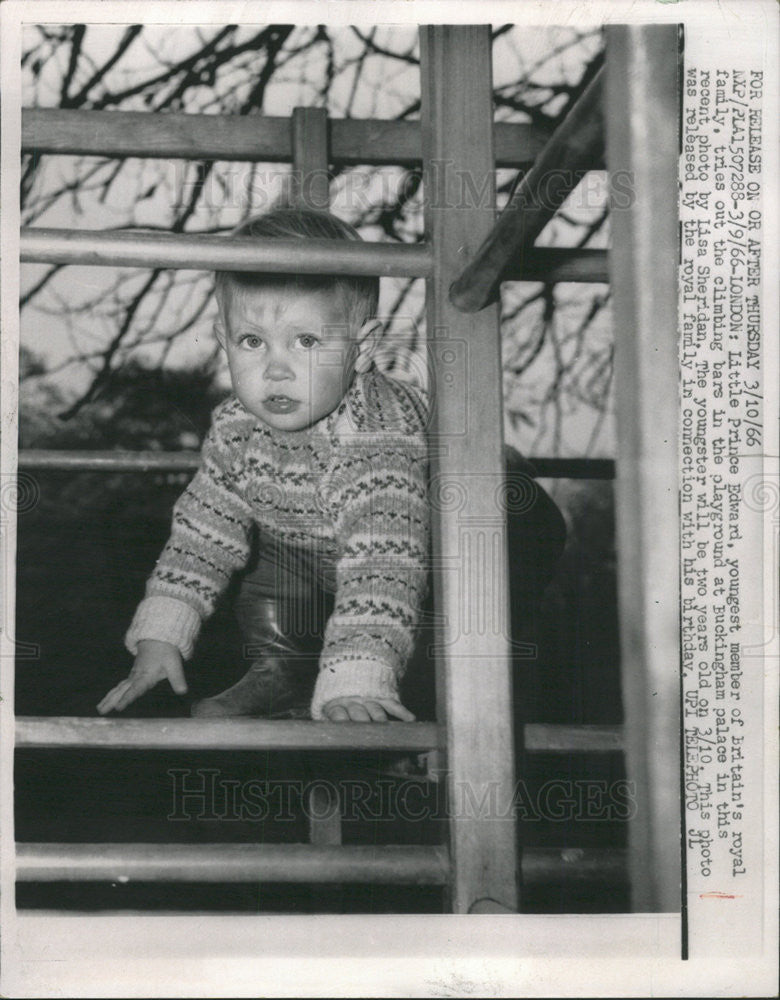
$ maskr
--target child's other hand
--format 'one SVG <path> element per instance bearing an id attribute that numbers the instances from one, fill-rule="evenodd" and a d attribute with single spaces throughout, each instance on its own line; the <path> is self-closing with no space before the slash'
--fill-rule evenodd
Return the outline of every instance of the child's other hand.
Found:
<path id="1" fill-rule="evenodd" d="M 371 698 L 356 696 L 348 696 L 330 700 L 322 708 L 323 718 L 329 721 L 386 722 L 392 717 L 407 722 L 415 721 L 415 715 L 407 709 L 397 700 Z"/>
<path id="2" fill-rule="evenodd" d="M 181 653 L 177 647 L 167 642 L 149 639 L 138 641 L 138 650 L 133 667 L 128 677 L 113 688 L 96 707 L 99 714 L 106 714 L 112 710 L 121 711 L 135 700 L 162 680 L 167 678 L 176 694 L 186 694 L 187 685 L 184 673 Z"/>

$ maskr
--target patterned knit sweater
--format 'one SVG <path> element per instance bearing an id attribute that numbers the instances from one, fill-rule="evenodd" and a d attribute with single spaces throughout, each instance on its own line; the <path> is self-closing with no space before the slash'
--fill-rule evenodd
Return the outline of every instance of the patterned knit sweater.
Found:
<path id="1" fill-rule="evenodd" d="M 274 430 L 247 412 L 236 398 L 229 398 L 215 409 L 196 475 L 174 508 L 172 534 L 151 576 L 125 640 L 132 654 L 141 639 L 159 639 L 176 645 L 186 659 L 191 655 L 202 621 L 209 616 L 232 574 L 247 563 L 253 521 L 284 542 L 324 551 L 336 564 L 335 605 L 326 627 L 318 677 L 311 706 L 313 718 L 322 718 L 322 706 L 332 698 L 350 695 L 397 699 L 399 680 L 413 646 L 418 613 L 426 587 L 428 542 L 426 403 L 421 390 L 374 371 L 357 375 L 338 408 L 310 427 L 296 432 Z"/>

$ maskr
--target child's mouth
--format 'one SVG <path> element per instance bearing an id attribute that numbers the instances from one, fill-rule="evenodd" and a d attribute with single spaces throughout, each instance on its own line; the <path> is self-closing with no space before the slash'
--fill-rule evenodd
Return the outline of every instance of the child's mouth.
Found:
<path id="1" fill-rule="evenodd" d="M 299 401 L 283 395 L 272 395 L 264 399 L 264 405 L 267 410 L 274 413 L 286 413 L 291 412 L 299 406 Z"/>

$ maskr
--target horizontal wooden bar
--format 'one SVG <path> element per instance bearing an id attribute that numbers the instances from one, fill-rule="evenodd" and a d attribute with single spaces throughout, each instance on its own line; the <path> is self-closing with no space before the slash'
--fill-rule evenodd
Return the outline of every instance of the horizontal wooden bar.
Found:
<path id="1" fill-rule="evenodd" d="M 154 451 L 96 450 L 25 449 L 19 452 L 18 465 L 27 470 L 44 470 L 114 472 L 191 472 L 199 467 L 201 453 L 194 451 L 159 452 Z"/>
<path id="2" fill-rule="evenodd" d="M 251 272 L 425 277 L 431 272 L 432 260 L 430 248 L 424 244 L 369 243 L 360 241 L 317 239 L 297 240 L 258 240 L 253 238 L 204 234 L 181 235 L 155 232 L 25 228 L 20 233 L 20 257 L 23 262 L 163 268 L 246 271 Z"/>
<path id="3" fill-rule="evenodd" d="M 437 723 L 339 723 L 299 720 L 154 718 L 138 719 L 64 716 L 60 717 L 18 717 L 16 721 L 16 746 L 31 748 L 99 747 L 115 749 L 220 750 L 428 750 L 442 746 L 442 734 Z"/>
<path id="4" fill-rule="evenodd" d="M 159 471 L 186 472 L 196 470 L 200 461 L 200 454 L 195 451 L 165 452 L 146 451 L 25 449 L 19 452 L 19 467 L 28 470 L 98 471 L 111 472 L 140 472 Z M 611 459 L 532 457 L 530 461 L 540 478 L 558 478 L 608 480 L 615 477 L 615 462 Z"/>
<path id="5" fill-rule="evenodd" d="M 572 250 L 561 248 L 540 248 L 533 246 L 523 250 L 519 260 L 509 261 L 501 277 L 502 281 L 518 280 L 523 281 L 542 281 L 548 283 L 573 282 L 590 283 L 609 283 L 608 251 L 599 249 L 588 249 Z"/>
<path id="6" fill-rule="evenodd" d="M 524 249 L 532 246 L 535 240 L 587 171 L 603 160 L 604 140 L 602 101 L 603 71 L 599 71 L 569 112 L 531 168 L 514 191 L 489 235 L 449 290 L 450 301 L 463 312 L 477 312 L 497 298 L 504 272 L 524 257 Z"/>
<path id="7" fill-rule="evenodd" d="M 181 718 L 158 719 L 66 717 L 18 717 L 16 721 L 16 746 L 29 748 L 80 747 L 108 747 L 116 749 L 306 750 L 399 750 L 422 751 L 444 746 L 442 731 L 436 723 L 399 723 L 377 724 L 309 722 L 305 720 L 219 719 L 195 719 Z M 623 732 L 620 726 L 574 726 L 539 724 L 525 724 L 525 750 L 532 752 L 619 752 L 623 746 Z"/>
<path id="8" fill-rule="evenodd" d="M 288 844 L 106 844 L 18 843 L 16 849 L 18 882 L 89 881 L 129 882 L 133 881 L 234 883 L 238 882 L 319 883 L 340 882 L 390 884 L 445 885 L 449 876 L 448 854 L 444 846 L 359 846 Z M 623 849 L 575 848 L 525 848 L 522 853 L 522 876 L 524 885 L 621 883 L 626 881 L 626 853 Z"/>
<path id="9" fill-rule="evenodd" d="M 624 743 L 622 726 L 581 725 L 577 726 L 541 724 L 526 724 L 524 728 L 524 749 L 529 752 L 571 753 L 584 752 L 611 752 L 622 751 Z"/>
<path id="10" fill-rule="evenodd" d="M 24 109 L 22 113 L 22 151 L 33 154 L 68 154 L 119 157 L 177 158 L 227 160 L 258 162 L 290 162 L 292 158 L 292 131 L 290 118 L 254 115 L 244 116 L 45 109 Z M 413 167 L 421 162 L 421 130 L 419 121 L 396 121 L 364 119 L 329 119 L 329 158 L 332 163 L 348 165 L 370 165 L 391 164 Z M 525 168 L 536 158 L 549 138 L 549 132 L 535 125 L 519 123 L 494 123 L 496 166 Z"/>
<path id="11" fill-rule="evenodd" d="M 175 844 L 129 843 L 116 844 L 18 843 L 16 852 L 18 881 L 199 882 L 230 883 L 236 882 L 321 883 L 341 882 L 386 884 L 444 885 L 448 880 L 449 866 L 446 848 L 442 846 L 362 846 L 287 844 Z"/>
<path id="12" fill-rule="evenodd" d="M 217 269 L 277 272 L 295 270 L 305 273 L 381 274 L 411 277 L 426 275 L 431 265 L 430 250 L 424 244 L 363 243 L 324 241 L 311 239 L 303 246 L 297 241 L 260 241 L 212 234 L 179 236 L 173 234 L 123 231 L 67 230 L 27 228 L 21 232 L 21 260 L 29 262 L 48 263 Z M 563 282 L 608 283 L 607 250 L 573 250 L 562 248 L 529 248 L 521 261 L 509 268 L 501 280 Z"/>
<path id="13" fill-rule="evenodd" d="M 614 885 L 627 882 L 627 851 L 617 848 L 524 848 L 522 855 L 522 875 L 524 885 L 541 886 L 552 883 L 557 885 L 600 884 Z"/>

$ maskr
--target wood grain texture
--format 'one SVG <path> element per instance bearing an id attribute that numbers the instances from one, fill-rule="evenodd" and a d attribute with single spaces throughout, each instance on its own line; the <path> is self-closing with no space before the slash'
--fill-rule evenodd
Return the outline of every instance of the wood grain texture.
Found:
<path id="1" fill-rule="evenodd" d="M 524 748 L 526 752 L 561 753 L 590 753 L 621 752 L 624 747 L 624 735 L 623 726 L 533 724 L 525 724 L 524 729 Z"/>
<path id="2" fill-rule="evenodd" d="M 329 156 L 328 133 L 328 117 L 324 108 L 311 108 L 297 107 L 293 110 L 292 123 L 293 182 L 293 197 L 303 207 L 316 211 L 327 210 L 329 203 L 329 191 L 328 168 Z"/>
<path id="3" fill-rule="evenodd" d="M 629 828 L 632 908 L 642 911 L 674 911 L 680 908 L 680 659 L 679 634 L 678 389 L 678 148 L 679 122 L 677 25 L 621 26 L 608 27 L 606 118 L 608 123 L 607 154 L 610 171 L 627 170 L 634 180 L 632 205 L 612 211 L 612 271 L 615 338 L 616 423 L 618 440 L 616 520 L 623 695 L 628 778 L 636 784 L 637 813 Z"/>
<path id="4" fill-rule="evenodd" d="M 427 26 L 421 28 L 421 75 L 426 233 L 434 252 L 434 271 L 427 284 L 427 332 L 435 388 L 431 436 L 434 575 L 437 612 L 440 617 L 437 658 L 438 702 L 446 724 L 448 785 L 454 815 L 450 825 L 453 910 L 466 913 L 478 899 L 489 898 L 510 910 L 516 910 L 518 873 L 514 818 L 497 821 L 491 814 L 491 796 L 500 810 L 514 786 L 505 518 L 497 497 L 503 481 L 502 405 L 498 311 L 493 307 L 468 318 L 448 302 L 448 287 L 493 227 L 495 210 L 491 82 L 490 29 L 483 26 Z M 487 797 L 486 813 L 478 805 Z"/>
<path id="5" fill-rule="evenodd" d="M 138 231 L 105 231 L 34 228 L 22 229 L 20 237 L 20 259 L 25 262 L 184 269 L 283 272 L 421 277 L 430 273 L 432 257 L 429 248 L 422 244 L 363 243 L 322 239 L 300 240 L 257 240 L 246 237 L 226 237 L 212 234 L 184 235 Z"/>
<path id="6" fill-rule="evenodd" d="M 33 154 L 69 154 L 120 157 L 177 158 L 256 162 L 290 162 L 293 158 L 291 118 L 254 115 L 248 116 L 197 115 L 193 114 L 39 109 L 24 109 L 22 113 L 22 151 Z M 419 166 L 423 154 L 420 122 L 359 119 L 333 119 L 329 124 L 331 161 L 343 165 L 382 165 Z M 496 166 L 526 168 L 549 140 L 549 132 L 537 126 L 525 124 L 495 123 Z"/>
<path id="7" fill-rule="evenodd" d="M 301 844 L 181 844 L 127 843 L 121 844 L 19 843 L 17 847 L 17 881 L 103 881 L 206 882 L 221 883 L 266 881 L 290 883 L 353 883 L 438 885 L 445 882 L 448 874 L 446 848 L 437 846 L 329 846 Z"/>
<path id="8" fill-rule="evenodd" d="M 307 750 L 427 750 L 440 746 L 443 736 L 436 723 L 390 723 L 386 724 L 313 722 L 300 720 L 227 719 L 141 719 L 68 717 L 18 717 L 16 721 L 16 747 L 109 747 L 113 749 Z"/>
<path id="9" fill-rule="evenodd" d="M 449 875 L 446 848 L 435 846 L 341 846 L 225 844 L 112 844 L 18 843 L 16 849 L 18 882 L 74 881 L 131 881 L 236 883 L 262 881 L 315 884 L 348 883 L 443 885 Z M 523 882 L 529 885 L 613 885 L 626 880 L 626 858 L 623 849 L 574 848 L 528 848 L 523 855 Z M 498 912 L 498 908 L 472 907 L 472 912 Z M 510 912 L 503 904 L 499 912 Z"/>

